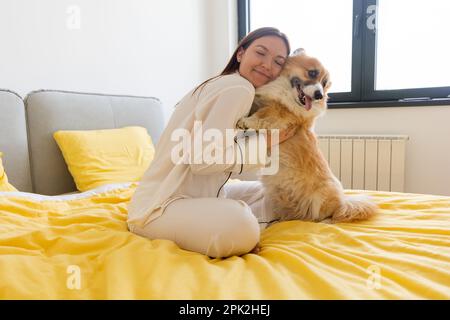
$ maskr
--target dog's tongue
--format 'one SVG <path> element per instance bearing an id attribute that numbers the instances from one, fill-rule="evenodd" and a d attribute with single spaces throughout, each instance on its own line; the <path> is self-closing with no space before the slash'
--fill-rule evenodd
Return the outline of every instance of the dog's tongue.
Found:
<path id="1" fill-rule="evenodd" d="M 312 105 L 312 100 L 309 96 L 305 95 L 305 108 L 308 112 L 311 109 Z"/>

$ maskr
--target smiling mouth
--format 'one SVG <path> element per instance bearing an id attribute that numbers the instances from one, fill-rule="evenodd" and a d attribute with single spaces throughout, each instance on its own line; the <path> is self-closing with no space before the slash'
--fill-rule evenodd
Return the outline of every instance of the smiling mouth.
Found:
<path id="1" fill-rule="evenodd" d="M 298 101 L 308 112 L 312 107 L 312 100 L 309 96 L 304 93 L 300 86 L 300 84 L 296 84 L 295 86 L 298 94 Z"/>
<path id="2" fill-rule="evenodd" d="M 270 79 L 270 76 L 267 75 L 255 69 L 254 71 L 259 74 L 269 79 Z"/>

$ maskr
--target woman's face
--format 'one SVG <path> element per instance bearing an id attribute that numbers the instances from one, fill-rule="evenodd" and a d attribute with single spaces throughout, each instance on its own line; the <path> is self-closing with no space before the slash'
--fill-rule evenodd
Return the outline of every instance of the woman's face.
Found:
<path id="1" fill-rule="evenodd" d="M 253 41 L 247 49 L 240 48 L 237 54 L 237 58 L 240 63 L 239 68 L 239 74 L 252 83 L 255 88 L 257 88 L 275 79 L 280 74 L 288 54 L 286 45 L 282 39 L 276 36 L 265 36 Z"/>

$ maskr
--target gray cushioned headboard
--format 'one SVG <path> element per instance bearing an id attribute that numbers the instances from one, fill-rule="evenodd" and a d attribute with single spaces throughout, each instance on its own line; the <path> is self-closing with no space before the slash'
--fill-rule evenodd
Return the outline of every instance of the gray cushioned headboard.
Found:
<path id="1" fill-rule="evenodd" d="M 32 192 L 32 187 L 31 180 L 26 128 L 25 111 L 24 105 L 21 97 L 12 91 L 0 89 L 0 152 L 3 152 L 3 162 L 9 182 L 21 191 Z"/>
<path id="2" fill-rule="evenodd" d="M 47 195 L 54 195 L 77 191 L 74 182 L 68 170 L 61 153 L 53 137 L 53 133 L 58 130 L 85 130 L 117 128 L 134 125 L 146 127 L 155 145 L 158 141 L 164 127 L 164 119 L 161 102 L 156 98 L 83 93 L 47 90 L 41 90 L 29 93 L 25 100 L 25 105 L 28 122 L 29 144 L 31 169 L 34 192 Z"/>

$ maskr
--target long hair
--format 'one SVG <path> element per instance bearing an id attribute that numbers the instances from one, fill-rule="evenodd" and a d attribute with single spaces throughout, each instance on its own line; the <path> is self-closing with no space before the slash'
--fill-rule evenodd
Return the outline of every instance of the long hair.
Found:
<path id="1" fill-rule="evenodd" d="M 239 43 L 236 49 L 232 55 L 226 66 L 220 74 L 208 79 L 195 88 L 192 94 L 193 96 L 197 90 L 202 87 L 208 82 L 220 76 L 231 74 L 235 72 L 239 69 L 239 63 L 237 59 L 237 54 L 242 47 L 245 50 L 256 40 L 262 37 L 267 36 L 275 36 L 283 40 L 286 46 L 288 56 L 290 53 L 290 44 L 288 39 L 286 35 L 275 28 L 271 27 L 264 27 L 255 30 L 251 32 L 242 39 Z"/>

